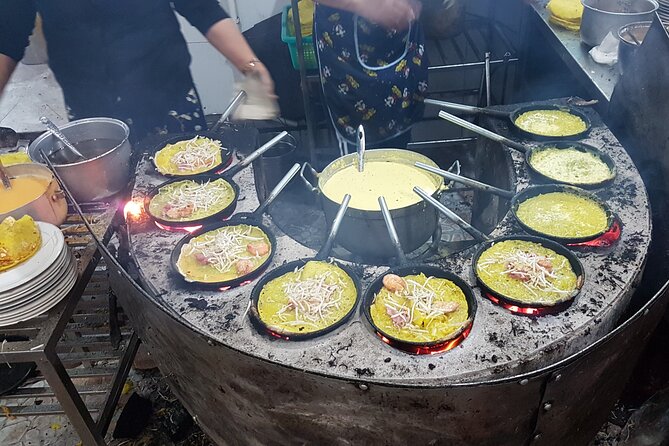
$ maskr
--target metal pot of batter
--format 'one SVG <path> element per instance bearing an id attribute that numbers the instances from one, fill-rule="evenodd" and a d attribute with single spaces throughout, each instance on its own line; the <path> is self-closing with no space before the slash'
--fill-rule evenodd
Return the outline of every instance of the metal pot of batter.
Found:
<path id="1" fill-rule="evenodd" d="M 337 240 L 341 246 L 365 259 L 388 259 L 395 256 L 395 248 L 388 235 L 382 213 L 380 209 L 362 209 L 353 207 L 355 196 L 369 192 L 351 185 L 351 189 L 342 192 L 351 194 L 352 200 L 341 226 Z M 438 216 L 435 210 L 416 196 L 416 203 L 399 207 L 391 207 L 390 211 L 402 246 L 405 252 L 412 252 L 427 242 L 437 229 Z M 358 155 L 354 153 L 338 158 L 332 162 L 319 173 L 308 163 L 304 164 L 301 171 L 301 177 L 309 189 L 315 194 L 319 196 L 328 226 L 332 223 L 340 204 L 328 196 L 324 191 L 324 187 L 335 174 L 349 167 L 358 165 Z M 367 151 L 364 156 L 366 166 L 376 161 L 384 161 L 413 167 L 417 161 L 437 167 L 435 162 L 420 154 L 406 150 L 396 149 L 377 149 Z M 430 174 L 429 178 L 433 181 L 433 197 L 438 198 L 445 187 L 443 178 Z M 392 200 L 392 191 L 388 190 L 384 195 L 388 200 Z M 376 202 L 378 197 L 370 195 L 369 199 Z"/>
<path id="2" fill-rule="evenodd" d="M 34 163 L 27 163 L 5 167 L 6 172 L 12 180 L 23 177 L 33 177 L 44 187 L 39 195 L 31 196 L 26 196 L 26 192 L 17 187 L 3 192 L 5 194 L 13 194 L 18 196 L 14 200 L 21 205 L 4 208 L 8 203 L 8 199 L 0 200 L 0 221 L 9 216 L 18 219 L 25 215 L 30 215 L 35 220 L 50 223 L 58 226 L 65 221 L 67 214 L 67 202 L 63 192 L 53 174 L 46 166 Z"/>

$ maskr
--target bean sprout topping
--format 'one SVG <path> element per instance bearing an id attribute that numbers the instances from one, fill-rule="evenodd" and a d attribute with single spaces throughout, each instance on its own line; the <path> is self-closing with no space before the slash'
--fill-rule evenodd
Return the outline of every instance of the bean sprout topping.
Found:
<path id="1" fill-rule="evenodd" d="M 213 214 L 225 208 L 234 198 L 234 193 L 229 184 L 224 179 L 219 179 L 214 181 L 208 181 L 201 184 L 194 181 L 186 181 L 164 187 L 160 190 L 158 195 L 165 197 L 165 203 L 162 208 L 162 215 L 171 218 L 187 217 L 201 212 L 204 215 L 208 215 L 210 209 L 216 208 Z"/>
<path id="2" fill-rule="evenodd" d="M 410 279 L 405 280 L 407 286 L 403 290 L 396 292 L 389 292 L 384 302 L 386 311 L 397 328 L 404 329 L 419 335 L 428 335 L 430 332 L 429 328 L 431 324 L 437 317 L 457 311 L 460 305 L 456 302 L 445 301 L 439 298 L 438 290 L 434 289 L 429 282 L 435 277 L 431 276 L 422 284 Z M 454 326 L 463 325 L 462 321 L 454 324 L 448 324 L 445 326 Z M 421 322 L 416 322 L 420 315 Z"/>
<path id="3" fill-rule="evenodd" d="M 222 148 L 220 141 L 200 136 L 197 136 L 189 140 L 176 143 L 183 146 L 180 150 L 172 156 L 170 161 L 176 166 L 178 170 L 184 172 L 203 171 L 215 167 L 219 160 L 218 156 Z"/>
<path id="4" fill-rule="evenodd" d="M 325 321 L 333 310 L 340 310 L 345 283 L 341 278 L 335 276 L 330 271 L 308 278 L 303 277 L 303 268 L 296 268 L 294 272 L 298 274 L 297 278 L 283 284 L 283 290 L 288 298 L 288 303 L 279 309 L 277 314 L 282 321 L 289 325 L 305 325 L 321 329 L 319 322 Z"/>
<path id="5" fill-rule="evenodd" d="M 193 239 L 183 247 L 183 254 L 190 256 L 195 256 L 200 263 L 206 264 L 211 266 L 221 273 L 227 272 L 236 267 L 237 262 L 251 260 L 256 264 L 261 257 L 250 254 L 247 249 L 247 245 L 252 242 L 265 241 L 262 237 L 251 236 L 252 226 L 241 225 L 221 228 L 204 234 Z"/>
<path id="6" fill-rule="evenodd" d="M 535 253 L 522 250 L 516 250 L 511 253 L 499 253 L 484 261 L 480 261 L 477 266 L 480 270 L 485 271 L 489 265 L 502 263 L 506 265 L 506 269 L 500 273 L 512 279 L 520 281 L 534 296 L 539 296 L 539 293 L 550 292 L 562 294 L 570 294 L 574 290 L 564 290 L 557 287 L 551 281 L 559 278 L 554 272 L 554 263 L 555 257 L 540 255 Z M 563 258 L 558 270 L 563 268 L 568 260 Z"/>

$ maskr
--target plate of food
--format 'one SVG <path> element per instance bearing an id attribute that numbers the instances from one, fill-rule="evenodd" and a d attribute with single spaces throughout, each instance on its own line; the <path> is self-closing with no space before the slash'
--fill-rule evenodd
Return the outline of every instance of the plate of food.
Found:
<path id="1" fill-rule="evenodd" d="M 16 288 L 36 278 L 46 271 L 58 258 L 64 248 L 64 236 L 58 227 L 47 223 L 33 221 L 31 217 L 27 216 L 17 220 L 9 217 L 3 221 L 0 231 L 0 251 L 3 255 L 4 260 L 3 265 L 4 269 L 0 273 L 0 293 Z"/>

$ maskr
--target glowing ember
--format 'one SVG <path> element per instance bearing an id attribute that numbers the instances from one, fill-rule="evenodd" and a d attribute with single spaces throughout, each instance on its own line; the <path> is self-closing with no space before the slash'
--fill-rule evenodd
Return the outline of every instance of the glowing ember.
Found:
<path id="1" fill-rule="evenodd" d="M 164 230 L 171 232 L 185 232 L 192 233 L 202 228 L 202 225 L 195 226 L 189 227 L 174 227 L 161 224 L 157 222 L 155 222 L 156 226 L 161 229 Z"/>
<path id="2" fill-rule="evenodd" d="M 140 221 L 144 213 L 144 207 L 140 202 L 136 201 L 128 201 L 125 205 L 123 210 L 125 221 Z"/>
<path id="3" fill-rule="evenodd" d="M 559 305 L 548 307 L 541 307 L 521 306 L 510 303 L 489 293 L 484 293 L 485 297 L 494 303 L 515 314 L 530 316 L 539 316 L 557 313 L 564 310 L 571 305 L 572 301 L 571 300 Z"/>
<path id="4" fill-rule="evenodd" d="M 599 237 L 595 239 L 579 243 L 568 244 L 567 246 L 574 247 L 586 247 L 601 248 L 610 247 L 620 239 L 622 231 L 621 225 L 618 219 L 616 218 L 608 231 Z"/>
<path id="5" fill-rule="evenodd" d="M 377 336 L 385 343 L 399 350 L 416 355 L 433 355 L 443 353 L 456 347 L 462 343 L 469 335 L 472 329 L 472 324 L 470 323 L 468 327 L 457 337 L 451 340 L 438 344 L 430 346 L 419 346 L 400 342 L 392 340 L 377 332 Z"/>
<path id="6" fill-rule="evenodd" d="M 225 286 L 219 288 L 219 291 L 223 291 L 221 292 L 227 291 L 233 288 L 233 286 Z M 253 281 L 251 280 L 247 280 L 236 286 L 238 287 L 242 287 L 251 283 Z"/>

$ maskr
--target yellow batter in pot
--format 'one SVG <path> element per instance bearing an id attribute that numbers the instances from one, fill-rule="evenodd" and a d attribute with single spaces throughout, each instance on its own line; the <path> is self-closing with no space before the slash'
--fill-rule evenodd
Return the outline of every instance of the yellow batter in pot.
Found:
<path id="1" fill-rule="evenodd" d="M 399 209 L 420 202 L 421 198 L 412 191 L 416 185 L 432 195 L 438 188 L 440 183 L 436 177 L 411 165 L 389 161 L 367 161 L 363 172 L 358 172 L 357 165 L 348 166 L 336 172 L 322 185 L 322 190 L 326 197 L 337 203 L 341 203 L 346 194 L 352 195 L 349 207 L 362 210 L 379 210 L 378 197 L 384 196 L 388 205 L 389 209 Z"/>

